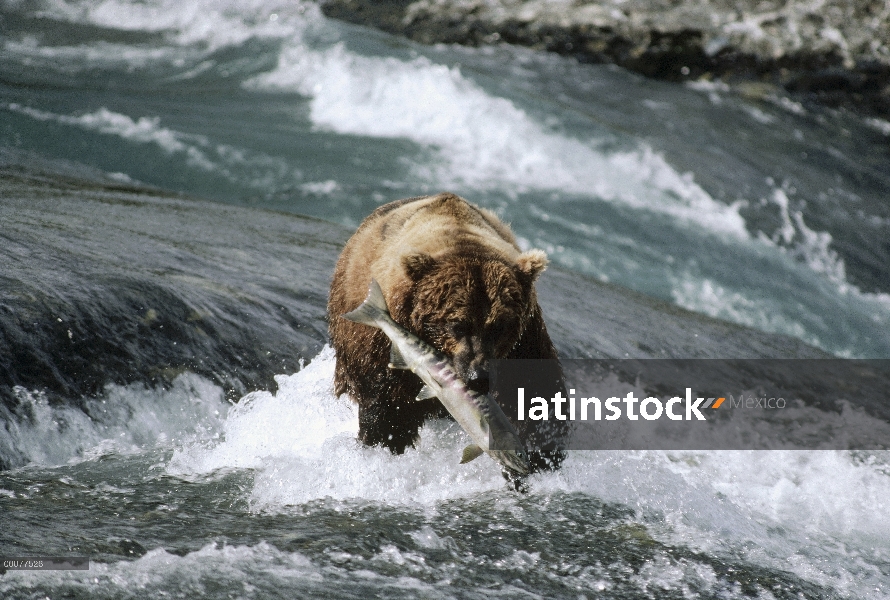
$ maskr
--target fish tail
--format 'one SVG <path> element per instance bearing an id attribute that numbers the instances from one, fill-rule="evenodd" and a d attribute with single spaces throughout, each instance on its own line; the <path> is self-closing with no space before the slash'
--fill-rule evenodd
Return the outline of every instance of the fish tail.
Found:
<path id="1" fill-rule="evenodd" d="M 391 320 L 385 298 L 381 289 L 376 280 L 372 279 L 369 289 L 368 295 L 361 305 L 353 311 L 343 314 L 342 317 L 349 320 L 375 327 L 380 327 L 380 323 Z"/>

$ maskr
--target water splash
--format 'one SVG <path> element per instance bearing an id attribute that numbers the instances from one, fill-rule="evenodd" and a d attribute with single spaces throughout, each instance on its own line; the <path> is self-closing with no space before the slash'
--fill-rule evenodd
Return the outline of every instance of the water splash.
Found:
<path id="1" fill-rule="evenodd" d="M 533 190 L 591 195 L 630 207 L 665 214 L 722 235 L 744 238 L 748 236 L 737 206 L 728 206 L 714 200 L 695 183 L 691 174 L 679 174 L 659 155 L 643 144 L 638 150 L 605 151 L 598 140 L 583 140 L 550 131 L 507 99 L 493 96 L 462 75 L 460 68 L 437 64 L 423 56 L 408 60 L 389 57 L 367 57 L 350 52 L 343 43 L 320 49 L 292 43 L 281 54 L 277 68 L 245 83 L 250 89 L 295 91 L 310 97 L 310 118 L 317 127 L 343 134 L 411 140 L 433 152 L 430 158 L 412 161 L 414 176 L 441 187 L 467 187 L 488 191 L 508 189 L 515 194 Z"/>
<path id="2" fill-rule="evenodd" d="M 16 388 L 18 404 L 11 410 L 0 404 L 0 420 L 4 434 L 0 438 L 0 459 L 9 466 L 70 464 L 92 459 L 100 455 L 140 452 L 156 446 L 164 447 L 196 439 L 212 439 L 217 434 L 227 409 L 221 388 L 196 375 L 187 373 L 176 378 L 169 389 L 149 389 L 139 384 L 124 386 L 109 384 L 101 397 L 85 399 L 83 410 L 73 407 L 51 405 L 43 393 Z"/>

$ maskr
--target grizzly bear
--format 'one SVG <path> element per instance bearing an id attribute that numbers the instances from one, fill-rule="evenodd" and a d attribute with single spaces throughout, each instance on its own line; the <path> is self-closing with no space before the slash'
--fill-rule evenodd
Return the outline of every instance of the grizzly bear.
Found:
<path id="1" fill-rule="evenodd" d="M 546 329 L 533 284 L 548 263 L 545 253 L 539 250 L 521 252 L 510 229 L 492 213 L 448 192 L 432 196 L 410 198 L 383 205 L 367 217 L 345 246 L 335 268 L 328 305 L 329 331 L 336 358 L 334 386 L 337 396 L 347 393 L 359 408 L 359 439 L 367 445 L 382 445 L 399 455 L 416 442 L 421 425 L 432 416 L 448 416 L 437 399 L 415 400 L 423 383 L 413 372 L 389 368 L 390 342 L 381 330 L 340 318 L 364 302 L 372 277 L 380 284 L 393 320 L 450 357 L 459 376 L 474 390 L 487 393 L 489 360 L 502 358 L 557 359 L 557 354 Z M 557 467 L 564 454 L 554 447 L 544 452 L 530 448 L 529 457 L 533 470 Z M 530 425 L 511 419 L 524 435 Z"/>

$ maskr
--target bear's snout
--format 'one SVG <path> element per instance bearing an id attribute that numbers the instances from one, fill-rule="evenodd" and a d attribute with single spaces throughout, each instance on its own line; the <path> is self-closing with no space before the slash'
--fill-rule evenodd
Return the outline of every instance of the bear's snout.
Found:
<path id="1" fill-rule="evenodd" d="M 487 370 L 479 369 L 474 369 L 467 373 L 466 384 L 472 390 L 483 394 L 489 392 L 489 375 Z"/>
<path id="2" fill-rule="evenodd" d="M 488 359 L 484 354 L 460 353 L 455 357 L 455 365 L 460 377 L 470 389 L 479 393 L 487 393 L 489 390 L 489 378 Z"/>

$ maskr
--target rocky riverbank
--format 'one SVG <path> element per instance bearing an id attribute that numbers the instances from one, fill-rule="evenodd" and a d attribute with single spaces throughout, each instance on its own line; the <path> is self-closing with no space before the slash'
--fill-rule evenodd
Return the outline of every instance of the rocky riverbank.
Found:
<path id="1" fill-rule="evenodd" d="M 783 91 L 799 99 L 836 107 L 843 107 L 884 118 L 890 117 L 890 1 L 880 0 L 576 0 L 390 0 L 381 2 L 365 0 L 322 0 L 322 10 L 330 17 L 376 27 L 424 43 L 455 43 L 475 46 L 508 43 L 551 51 L 586 62 L 613 63 L 647 76 L 672 81 L 722 80 L 746 95 L 762 96 Z"/>

